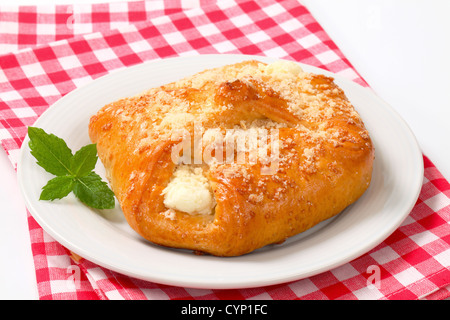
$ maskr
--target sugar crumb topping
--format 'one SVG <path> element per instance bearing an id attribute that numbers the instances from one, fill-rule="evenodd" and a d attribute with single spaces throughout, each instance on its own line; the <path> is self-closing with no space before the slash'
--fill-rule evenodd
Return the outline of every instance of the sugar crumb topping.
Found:
<path id="1" fill-rule="evenodd" d="M 282 60 L 267 64 L 255 61 L 247 63 L 226 66 L 204 71 L 158 88 L 153 88 L 133 97 L 123 99 L 119 107 L 114 108 L 114 116 L 119 119 L 122 126 L 138 127 L 138 139 L 130 135 L 127 142 L 134 145 L 134 153 L 144 152 L 157 141 L 178 139 L 186 131 L 192 134 L 196 124 L 202 124 L 205 135 L 203 144 L 224 143 L 228 140 L 238 139 L 241 135 L 248 136 L 263 129 L 289 130 L 290 134 L 280 137 L 280 147 L 279 162 L 281 173 L 293 163 L 300 164 L 300 170 L 309 173 L 316 172 L 315 163 L 324 143 L 328 143 L 337 149 L 347 142 L 356 142 L 354 135 L 345 132 L 334 123 L 343 119 L 349 124 L 361 127 L 356 131 L 361 139 L 368 140 L 370 135 L 365 129 L 358 114 L 340 89 L 334 84 L 333 79 L 305 72 L 298 63 Z M 243 117 L 233 120 L 237 110 L 232 99 L 223 104 L 218 104 L 212 92 L 223 83 L 233 83 L 238 80 L 257 92 L 256 100 L 261 96 L 272 96 L 285 102 L 285 113 L 293 115 L 298 121 L 294 123 L 273 120 L 263 116 Z M 208 190 L 206 178 L 184 168 L 174 174 L 174 180 L 184 179 L 179 185 L 187 186 L 186 181 L 194 182 L 201 190 Z M 239 176 L 245 181 L 251 178 L 244 165 L 226 163 L 221 168 L 225 174 L 235 177 Z M 205 191 L 203 201 L 208 204 L 200 208 L 194 208 L 192 212 L 211 211 L 211 201 L 206 199 L 211 193 Z M 271 152 L 264 149 L 257 162 L 261 164 L 270 160 Z M 249 201 L 256 203 L 262 201 L 262 195 L 252 192 Z M 294 147 L 299 140 L 306 142 L 307 147 L 299 151 Z M 173 201 L 166 199 L 166 206 L 172 210 L 177 208 Z M 169 186 L 164 192 L 166 196 L 170 195 L 173 186 Z M 223 134 L 224 140 L 216 140 L 218 131 Z M 166 217 L 173 217 L 172 212 L 165 212 Z M 274 192 L 281 197 L 282 193 L 281 189 Z"/>

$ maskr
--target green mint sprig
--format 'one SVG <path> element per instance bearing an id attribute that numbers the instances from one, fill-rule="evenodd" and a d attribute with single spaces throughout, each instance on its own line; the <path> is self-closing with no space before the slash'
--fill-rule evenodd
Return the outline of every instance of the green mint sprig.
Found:
<path id="1" fill-rule="evenodd" d="M 96 144 L 90 144 L 82 147 L 74 155 L 64 140 L 52 134 L 46 133 L 43 129 L 35 127 L 28 127 L 29 145 L 32 155 L 37 159 L 37 164 L 56 177 L 50 180 L 42 189 L 39 200 L 52 200 L 61 199 L 65 197 L 71 192 L 83 203 L 88 206 L 97 209 L 112 209 L 115 205 L 114 193 L 94 170 L 98 158 Z"/>

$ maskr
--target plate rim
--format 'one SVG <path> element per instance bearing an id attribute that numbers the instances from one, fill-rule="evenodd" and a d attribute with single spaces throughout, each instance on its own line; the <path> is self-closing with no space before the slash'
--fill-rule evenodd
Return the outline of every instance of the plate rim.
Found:
<path id="1" fill-rule="evenodd" d="M 216 280 L 212 283 L 193 279 L 189 280 L 175 279 L 161 279 L 157 276 L 143 276 L 139 274 L 133 274 L 117 268 L 95 258 L 90 255 L 86 259 L 99 265 L 122 274 L 145 280 L 168 285 L 189 287 L 193 288 L 226 289 L 248 288 L 283 283 L 306 278 L 330 270 L 348 262 L 362 255 L 383 241 L 397 229 L 407 217 L 414 206 L 416 201 L 411 201 L 410 205 L 403 215 L 388 229 L 379 237 L 379 241 L 367 245 L 354 252 L 345 259 L 327 265 L 308 273 L 304 273 L 300 275 L 294 274 L 280 278 L 274 278 L 243 283 L 240 281 L 233 282 L 228 279 L 225 281 Z M 38 126 L 41 119 L 45 119 L 45 117 L 66 100 L 77 94 L 82 88 L 87 87 L 96 82 L 103 81 L 108 81 L 108 78 L 115 77 L 122 72 L 133 72 L 129 69 L 141 68 L 143 64 L 157 64 L 163 61 L 170 63 L 170 60 L 191 59 L 199 59 L 206 56 L 219 59 L 225 56 L 246 59 L 254 59 L 272 61 L 281 59 L 271 57 L 236 54 L 202 54 L 194 56 L 183 56 L 152 60 L 128 67 L 117 69 L 99 77 L 80 86 L 65 95 L 56 101 L 46 109 L 32 126 Z M 365 90 L 385 108 L 385 110 L 389 111 L 396 121 L 401 122 L 404 132 L 408 134 L 411 142 L 413 142 L 416 153 L 417 166 L 419 170 L 416 183 L 416 194 L 410 196 L 416 200 L 419 197 L 423 180 L 424 169 L 423 162 L 423 155 L 416 137 L 409 126 L 399 113 L 377 95 L 372 89 L 364 87 L 353 81 L 338 74 L 317 67 L 304 64 L 305 63 L 295 62 L 303 66 L 318 70 L 325 74 L 330 75 L 341 81 L 345 81 Z M 28 145 L 29 138 L 27 134 L 22 143 L 20 150 L 19 160 L 17 164 L 17 171 L 19 187 L 25 200 L 26 206 L 33 217 L 44 230 L 57 241 L 73 252 L 85 252 L 86 250 L 66 241 L 62 236 L 47 223 L 42 218 L 34 209 L 32 203 L 32 199 L 29 199 L 25 189 L 25 180 L 23 176 L 22 165 L 27 152 L 29 152 Z"/>

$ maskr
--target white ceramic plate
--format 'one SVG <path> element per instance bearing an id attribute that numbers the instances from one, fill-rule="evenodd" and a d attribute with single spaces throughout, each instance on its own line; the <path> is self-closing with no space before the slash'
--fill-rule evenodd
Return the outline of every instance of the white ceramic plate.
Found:
<path id="1" fill-rule="evenodd" d="M 36 164 L 29 151 L 28 138 L 24 140 L 18 170 L 18 179 L 29 211 L 45 231 L 64 246 L 83 257 L 99 265 L 129 276 L 170 285 L 199 288 L 244 288 L 275 284 L 304 278 L 335 268 L 367 252 L 388 237 L 404 220 L 414 205 L 422 186 L 423 169 L 422 154 L 414 136 L 403 120 L 385 103 L 371 91 L 341 77 L 307 65 L 301 65 L 305 70 L 334 76 L 362 117 L 371 135 L 376 151 L 372 183 L 367 191 L 358 201 L 336 217 L 328 220 L 280 245 L 266 247 L 244 256 L 229 258 L 193 255 L 190 251 L 158 247 L 140 238 L 127 224 L 118 206 L 114 210 L 96 211 L 81 205 L 72 195 L 62 200 L 51 202 L 38 200 L 42 187 L 52 177 Z M 151 87 L 166 83 L 208 68 L 253 58 L 267 62 L 274 61 L 268 58 L 238 55 L 204 55 L 157 60 L 114 72 L 68 94 L 51 106 L 34 125 L 63 138 L 74 152 L 90 142 L 87 129 L 89 119 L 102 106 L 119 98 L 136 94 Z M 104 169 L 99 160 L 96 171 L 104 177 Z"/>

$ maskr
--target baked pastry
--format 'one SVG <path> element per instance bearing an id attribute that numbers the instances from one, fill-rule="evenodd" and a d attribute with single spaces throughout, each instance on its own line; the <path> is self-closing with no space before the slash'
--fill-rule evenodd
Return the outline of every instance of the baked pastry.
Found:
<path id="1" fill-rule="evenodd" d="M 108 179 L 130 226 L 145 239 L 163 246 L 188 249 L 217 256 L 239 256 L 270 244 L 279 243 L 337 214 L 354 202 L 365 192 L 371 180 L 374 150 L 369 134 L 360 117 L 343 92 L 330 77 L 304 72 L 298 64 L 286 61 L 279 61 L 269 64 L 251 60 L 207 70 L 177 81 L 106 105 L 90 119 L 89 132 L 92 142 L 97 144 L 99 158 L 105 167 Z"/>

